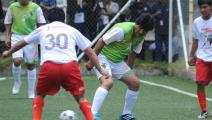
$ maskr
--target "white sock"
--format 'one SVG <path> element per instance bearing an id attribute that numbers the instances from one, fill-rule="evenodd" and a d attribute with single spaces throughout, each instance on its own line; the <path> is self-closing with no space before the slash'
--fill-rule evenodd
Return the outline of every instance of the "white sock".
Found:
<path id="1" fill-rule="evenodd" d="M 16 67 L 13 63 L 12 67 L 12 71 L 14 79 L 14 81 L 20 84 L 21 84 L 21 78 L 20 80 L 21 72 L 21 65 L 17 66 Z"/>
<path id="2" fill-rule="evenodd" d="M 97 113 L 101 107 L 108 93 L 108 90 L 104 89 L 106 88 L 100 87 L 96 90 L 94 97 L 92 105 L 92 111 L 93 113 Z"/>
<path id="3" fill-rule="evenodd" d="M 28 74 L 28 92 L 32 92 L 33 91 L 34 93 L 36 81 L 36 69 L 32 69 L 34 70 L 27 70 Z"/>
<path id="4" fill-rule="evenodd" d="M 138 94 L 140 92 L 136 91 L 133 91 L 128 89 L 126 92 L 125 98 L 125 102 L 124 109 L 122 115 L 127 114 L 132 114 L 132 109 L 134 106 L 137 100 Z"/>

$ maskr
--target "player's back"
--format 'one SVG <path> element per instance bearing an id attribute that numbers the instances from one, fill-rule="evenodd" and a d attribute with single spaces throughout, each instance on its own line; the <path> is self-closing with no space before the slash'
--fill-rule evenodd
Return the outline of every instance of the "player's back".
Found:
<path id="1" fill-rule="evenodd" d="M 90 41 L 86 38 L 77 30 L 76 29 L 65 24 L 60 22 L 54 22 L 49 24 L 48 24 L 40 28 L 41 32 L 40 33 L 39 41 L 41 46 L 41 64 L 46 61 L 52 61 L 56 63 L 67 63 L 71 61 L 77 61 L 77 57 L 75 48 L 76 44 L 81 50 L 83 50 L 89 46 L 90 46 Z"/>

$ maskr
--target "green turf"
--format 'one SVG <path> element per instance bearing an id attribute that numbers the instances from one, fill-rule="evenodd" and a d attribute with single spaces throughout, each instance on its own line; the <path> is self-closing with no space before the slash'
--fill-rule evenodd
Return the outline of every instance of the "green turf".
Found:
<path id="1" fill-rule="evenodd" d="M 142 83 L 140 91 L 140 95 L 133 111 L 134 114 L 139 117 L 143 120 L 197 120 L 197 115 L 200 113 L 199 108 L 196 97 L 194 98 L 161 88 L 150 86 Z M 31 100 L 27 98 L 27 83 L 25 77 L 23 79 L 23 83 L 20 94 L 16 95 L 11 95 L 11 89 L 13 82 L 11 78 L 4 81 L 0 81 L 0 120 L 31 120 L 32 115 L 31 104 Z M 73 110 L 77 113 L 79 120 L 84 120 L 84 119 L 76 103 L 72 97 L 62 89 L 56 96 L 52 97 L 47 97 L 45 100 L 45 106 L 43 114 L 43 120 L 58 120 L 59 113 L 65 110 L 69 109 Z M 122 83 L 115 80 L 113 88 L 109 94 L 100 112 L 103 120 L 116 120 L 122 111 L 123 107 L 124 98 L 126 87 Z M 187 80 L 179 79 L 174 77 L 160 76 L 141 76 L 140 79 L 150 81 L 157 83 L 168 85 L 190 92 L 195 93 L 196 89 L 196 86 L 194 82 Z M 89 100 L 92 100 L 95 91 L 99 84 L 95 77 L 85 77 L 86 86 L 87 90 L 86 95 Z M 208 107 L 212 109 L 212 103 L 208 101 Z M 207 92 L 212 91 L 212 87 L 208 86 Z M 209 97 L 212 97 L 212 95 L 208 94 Z"/>

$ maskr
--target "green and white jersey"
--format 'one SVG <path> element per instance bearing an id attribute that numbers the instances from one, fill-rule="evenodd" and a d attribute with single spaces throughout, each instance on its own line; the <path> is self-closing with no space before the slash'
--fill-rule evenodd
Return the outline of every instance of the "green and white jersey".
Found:
<path id="1" fill-rule="evenodd" d="M 9 7 L 6 14 L 4 23 L 6 24 L 10 24 L 12 25 L 12 29 L 11 32 L 18 35 L 27 35 L 32 32 L 32 31 L 36 29 L 37 25 L 37 23 L 46 23 L 45 19 L 43 15 L 43 13 L 40 7 L 36 4 L 32 2 L 29 2 L 29 4 L 25 6 L 22 5 L 18 2 L 13 2 Z"/>
<path id="2" fill-rule="evenodd" d="M 106 45 L 103 48 L 101 52 L 101 54 L 103 54 L 105 56 L 111 61 L 115 63 L 122 61 L 133 51 L 138 54 L 141 51 L 143 42 L 144 40 L 144 36 L 137 36 L 134 34 L 135 24 L 134 22 L 124 22 L 122 23 L 118 23 L 113 26 L 103 37 L 103 41 L 104 41 Z"/>

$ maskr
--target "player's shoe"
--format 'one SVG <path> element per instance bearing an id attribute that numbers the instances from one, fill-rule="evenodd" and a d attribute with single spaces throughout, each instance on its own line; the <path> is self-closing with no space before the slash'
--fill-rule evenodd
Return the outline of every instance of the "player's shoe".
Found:
<path id="1" fill-rule="evenodd" d="M 93 114 L 94 118 L 94 120 L 101 120 L 100 114 L 97 112 Z"/>
<path id="2" fill-rule="evenodd" d="M 208 112 L 203 112 L 205 111 L 201 112 L 199 116 L 197 117 L 200 119 L 204 119 L 208 117 Z"/>
<path id="3" fill-rule="evenodd" d="M 34 91 L 28 91 L 28 98 L 32 99 L 35 98 L 35 94 Z"/>
<path id="4" fill-rule="evenodd" d="M 12 89 L 12 94 L 18 94 L 20 90 L 21 84 L 21 82 L 15 82 Z"/>
<path id="5" fill-rule="evenodd" d="M 140 120 L 131 114 L 123 114 L 125 115 L 121 115 L 119 119 L 120 120 Z"/>

